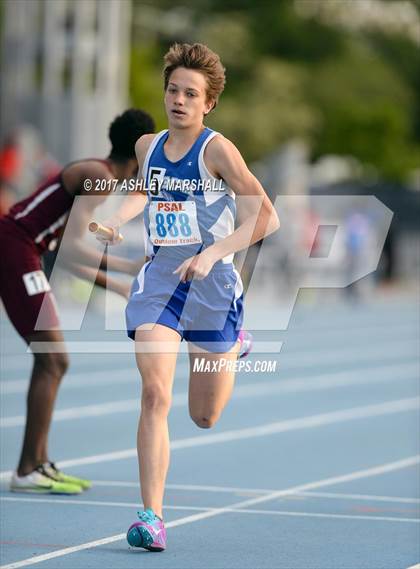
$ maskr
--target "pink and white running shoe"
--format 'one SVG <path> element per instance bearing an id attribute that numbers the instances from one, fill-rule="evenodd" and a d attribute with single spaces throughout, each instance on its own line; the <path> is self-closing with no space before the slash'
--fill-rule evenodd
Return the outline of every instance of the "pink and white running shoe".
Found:
<path id="1" fill-rule="evenodd" d="M 141 547 L 150 551 L 156 552 L 165 550 L 166 546 L 166 531 L 163 520 L 156 516 L 152 509 L 149 508 L 142 512 L 138 512 L 139 521 L 133 523 L 128 530 L 127 535 L 127 540 L 130 546 L 135 547 Z"/>
<path id="2" fill-rule="evenodd" d="M 253 337 L 251 333 L 243 329 L 241 329 L 239 333 L 238 338 L 240 342 L 240 347 L 238 357 L 239 359 L 244 358 L 251 352 L 253 345 Z"/>

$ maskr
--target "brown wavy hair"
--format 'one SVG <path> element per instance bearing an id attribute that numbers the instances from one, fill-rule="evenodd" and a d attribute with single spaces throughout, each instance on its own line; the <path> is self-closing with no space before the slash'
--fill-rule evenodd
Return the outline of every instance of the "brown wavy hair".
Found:
<path id="1" fill-rule="evenodd" d="M 218 55 L 205 45 L 198 43 L 192 45 L 185 43 L 174 43 L 164 57 L 164 68 L 163 72 L 164 78 L 164 87 L 166 91 L 172 72 L 177 68 L 182 67 L 199 71 L 205 76 L 207 83 L 207 87 L 206 92 L 207 96 L 207 100 L 213 100 L 214 104 L 213 109 L 216 106 L 219 96 L 223 92 L 226 80 L 225 77 L 225 69 L 222 64 Z"/>

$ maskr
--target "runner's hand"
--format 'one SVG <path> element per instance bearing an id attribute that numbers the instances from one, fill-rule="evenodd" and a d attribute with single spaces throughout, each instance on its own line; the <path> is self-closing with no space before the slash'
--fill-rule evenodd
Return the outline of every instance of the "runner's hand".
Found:
<path id="1" fill-rule="evenodd" d="M 179 274 L 180 281 L 184 283 L 193 279 L 202 280 L 209 274 L 216 260 L 206 251 L 204 251 L 198 255 L 188 258 L 172 273 L 175 274 Z"/>
<path id="2" fill-rule="evenodd" d="M 105 245 L 117 245 L 122 242 L 123 238 L 119 231 L 119 227 L 110 225 L 105 222 L 103 226 L 107 230 L 109 231 L 109 235 L 105 235 L 103 232 L 99 231 L 95 233 L 96 239 Z"/>

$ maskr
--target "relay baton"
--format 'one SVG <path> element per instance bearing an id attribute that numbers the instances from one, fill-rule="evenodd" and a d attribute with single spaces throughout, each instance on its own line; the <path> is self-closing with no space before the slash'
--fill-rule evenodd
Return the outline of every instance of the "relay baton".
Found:
<path id="1" fill-rule="evenodd" d="M 114 233 L 111 228 L 104 226 L 99 223 L 93 221 L 91 222 L 90 222 L 88 227 L 90 232 L 95 234 L 103 238 L 108 240 L 113 241 L 114 237 Z M 120 241 L 124 238 L 123 237 L 119 232 L 117 239 Z"/>

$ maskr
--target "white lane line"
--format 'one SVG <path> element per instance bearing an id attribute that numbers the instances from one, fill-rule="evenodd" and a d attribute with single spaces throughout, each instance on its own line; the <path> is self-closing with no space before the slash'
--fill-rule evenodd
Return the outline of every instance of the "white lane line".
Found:
<path id="1" fill-rule="evenodd" d="M 139 383 L 139 374 L 137 368 L 133 367 L 127 367 L 116 369 L 107 369 L 102 371 L 88 372 L 88 371 L 80 373 L 72 372 L 66 375 L 59 391 L 83 388 L 89 388 L 93 386 L 118 385 L 125 383 Z M 2 396 L 10 394 L 26 393 L 29 383 L 29 378 L 24 379 L 6 380 L 0 383 L 0 392 Z"/>
<path id="2" fill-rule="evenodd" d="M 374 476 L 401 469 L 417 464 L 420 460 L 420 455 L 416 455 L 408 458 L 366 469 L 354 471 L 344 475 L 340 475 L 319 480 L 276 491 L 267 495 L 235 503 L 228 506 L 215 509 L 195 514 L 181 518 L 165 524 L 168 529 L 210 518 L 223 514 L 234 508 L 245 508 L 260 503 L 267 502 L 288 495 L 306 491 Z M 126 533 L 121 533 L 115 535 L 51 552 L 46 554 L 35 556 L 5 565 L 1 566 L 0 569 L 18 569 L 22 567 L 28 566 L 88 549 L 116 542 L 125 539 Z"/>
<path id="3" fill-rule="evenodd" d="M 408 363 L 406 364 L 391 366 L 379 366 L 366 369 L 339 372 L 327 373 L 301 378 L 295 378 L 287 380 L 277 380 L 237 386 L 234 391 L 233 398 L 241 398 L 277 394 L 292 393 L 308 391 L 315 391 L 328 389 L 370 384 L 411 379 L 418 379 L 418 363 Z"/>
<path id="4" fill-rule="evenodd" d="M 333 493 L 323 492 L 307 492 L 303 493 L 299 493 L 299 496 L 318 497 L 336 499 L 389 502 L 415 504 L 420 504 L 420 499 L 394 496 L 382 496 L 366 494 Z M 266 494 L 276 491 L 273 489 L 248 488 L 240 487 L 212 486 L 204 485 L 170 484 L 166 484 L 165 487 L 168 490 L 178 490 L 221 493 L 243 493 Z M 96 487 L 98 486 L 109 487 L 116 487 L 139 488 L 139 482 L 116 481 L 92 480 L 92 484 Z"/>
<path id="5" fill-rule="evenodd" d="M 275 510 L 249 509 L 236 508 L 232 507 L 224 509 L 230 513 L 266 515 L 272 516 L 278 515 L 282 516 L 327 518 L 338 519 L 372 521 L 400 522 L 407 523 L 420 523 L 420 519 L 416 518 L 406 518 L 394 516 L 378 516 L 324 513 Z M 10 502 L 41 503 L 67 505 L 91 506 L 95 507 L 140 508 L 144 506 L 136 502 L 118 502 L 89 500 L 42 498 L 35 498 L 1 497 L 0 502 Z M 220 507 L 177 506 L 164 504 L 164 510 L 198 511 L 202 512 L 217 511 Z M 297 495 L 303 495 L 303 493 L 298 493 Z"/>
<path id="6" fill-rule="evenodd" d="M 53 423 L 89 417 L 97 417 L 112 414 L 132 412 L 140 410 L 140 406 L 138 401 L 132 399 L 124 400 L 106 403 L 66 408 L 56 410 L 53 415 Z M 25 426 L 26 415 L 12 416 L 0 418 L 0 429 Z"/>
<path id="7" fill-rule="evenodd" d="M 382 496 L 367 494 L 331 493 L 332 492 L 301 492 L 295 495 L 298 496 L 320 498 L 325 498 L 335 500 L 342 500 L 378 502 L 420 504 L 420 499 L 394 496 Z M 275 489 L 268 489 L 237 487 L 179 484 L 178 484 L 165 484 L 166 490 L 177 490 L 191 492 L 198 492 L 240 494 L 252 494 L 259 495 L 273 493 Z M 109 487 L 130 488 L 139 489 L 139 482 L 117 481 L 92 480 L 93 487 Z M 1 497 L 0 500 L 19 501 L 32 501 L 37 499 Z M 66 498 L 62 503 L 73 503 Z M 49 499 L 46 501 L 58 501 L 55 499 Z M 79 499 L 74 503 L 82 503 Z"/>
<path id="8" fill-rule="evenodd" d="M 259 426 L 226 431 L 181 439 L 171 441 L 171 450 L 177 450 L 222 443 L 259 437 L 308 428 L 318 427 L 343 422 L 415 410 L 420 407 L 420 397 L 388 401 L 383 403 L 357 407 L 271 423 L 264 424 Z M 61 461 L 57 464 L 62 468 L 81 465 L 94 464 L 137 457 L 137 448 L 128 449 Z M 6 478 L 11 475 L 12 471 L 2 471 L 0 475 L 0 480 Z"/>
<path id="9" fill-rule="evenodd" d="M 118 373 L 118 385 L 139 383 L 138 369 L 132 366 L 127 368 L 109 369 L 98 372 L 68 373 L 59 390 L 69 390 L 96 386 L 115 385 L 116 381 L 115 377 Z M 280 365 L 282 370 L 310 368 L 318 364 L 326 365 L 347 364 L 354 364 L 354 347 L 340 350 L 333 350 L 326 355 L 318 350 L 306 350 L 297 357 L 295 353 L 286 353 L 281 356 Z M 357 361 L 366 363 L 375 361 L 380 357 L 382 362 L 404 357 L 416 357 L 418 347 L 417 342 L 410 339 L 409 341 L 389 342 L 366 352 L 359 352 Z M 8 380 L 0 382 L 0 392 L 2 396 L 26 392 L 28 387 L 29 379 Z M 188 362 L 179 361 L 177 365 L 177 369 L 189 370 Z M 357 368 L 361 373 L 364 369 Z"/>
<path id="10" fill-rule="evenodd" d="M 334 350 L 327 353 L 318 349 L 315 353 L 302 352 L 298 354 L 287 352 L 281 355 L 279 359 L 281 370 L 287 370 L 311 368 L 315 366 L 320 366 L 324 369 L 328 365 L 342 365 L 348 367 L 355 364 L 354 353 L 354 347 L 341 350 Z M 417 342 L 413 341 L 411 344 L 406 342 L 389 342 L 387 346 L 382 345 L 378 349 L 372 348 L 364 352 L 359 349 L 357 353 L 357 364 L 374 362 L 380 359 L 381 362 L 392 362 L 401 358 L 418 358 L 417 346 Z M 353 371 L 363 371 L 363 368 L 357 367 Z M 403 348 L 398 350 L 399 345 Z M 386 352 L 387 348 L 390 351 Z"/>
<path id="11" fill-rule="evenodd" d="M 40 353 L 47 353 L 51 352 L 58 353 L 66 352 L 70 354 L 133 354 L 133 345 L 129 340 L 117 341 L 85 341 L 77 341 L 55 342 L 52 346 L 52 342 L 32 342 L 27 349 L 27 353 L 35 352 Z M 274 340 L 253 341 L 253 353 L 268 354 L 279 354 L 284 341 Z M 187 343 L 179 345 L 178 342 L 165 342 L 164 349 L 165 353 L 188 353 L 188 348 Z M 153 353 L 162 353 L 162 342 L 155 342 L 151 341 L 143 343 L 143 350 Z"/>
<path id="12" fill-rule="evenodd" d="M 420 519 L 414 518 L 405 518 L 393 516 L 375 516 L 361 515 L 339 514 L 326 513 L 306 512 L 301 512 L 277 510 L 240 509 L 232 508 L 227 511 L 235 513 L 245 513 L 249 514 L 282 516 L 301 517 L 326 518 L 333 519 L 358 520 L 367 521 L 397 522 L 410 523 L 420 523 Z"/>
<path id="13" fill-rule="evenodd" d="M 416 504 L 420 504 L 420 499 L 412 498 L 401 497 L 383 496 L 360 494 L 332 493 L 324 492 L 304 492 L 298 494 L 302 496 L 313 497 L 317 497 L 331 499 L 363 501 L 373 501 L 386 502 L 399 503 Z"/>
<path id="14" fill-rule="evenodd" d="M 308 344 L 315 345 L 319 348 L 328 343 L 331 348 L 336 347 L 337 343 L 330 344 L 338 339 L 340 345 L 351 336 L 353 349 L 357 349 L 361 345 L 365 345 L 366 340 L 374 337 L 378 344 L 390 339 L 401 338 L 403 334 L 408 333 L 408 337 L 413 338 L 418 332 L 418 327 L 414 324 L 381 324 L 370 327 L 359 325 L 350 328 L 343 322 L 341 327 L 333 330 L 330 326 L 324 333 L 312 328 L 312 335 L 305 329 L 304 338 Z M 45 342 L 32 342 L 25 352 L 29 354 L 31 351 L 44 352 L 54 351 L 60 353 L 64 351 L 75 354 L 114 354 L 118 355 L 127 354 L 133 355 L 133 345 L 128 339 L 108 341 L 110 340 L 56 342 L 51 349 L 51 343 Z M 281 340 L 259 340 L 253 342 L 253 353 L 280 353 L 285 338 Z M 299 341 L 299 347 L 295 350 L 295 354 L 306 350 L 307 344 L 301 341 L 303 333 L 292 330 L 271 330 L 279 332 L 283 335 L 287 334 L 288 342 Z M 188 350 L 187 345 L 183 343 L 179 346 L 176 342 L 166 342 L 165 352 L 186 354 Z M 152 352 L 160 353 L 162 349 L 162 342 L 152 342 L 143 343 L 144 348 Z M 262 329 L 258 327 L 257 332 Z"/>
<path id="15" fill-rule="evenodd" d="M 122 533 L 110 537 L 97 540 L 55 551 L 48 554 L 41 555 L 4 565 L 0 566 L 0 569 L 16 569 L 35 564 L 81 551 L 122 540 L 126 537 L 126 533 Z M 168 523 L 165 527 L 169 527 Z"/>
<path id="16" fill-rule="evenodd" d="M 314 512 L 295 512 L 287 510 L 256 510 L 231 508 L 227 511 L 240 514 L 243 513 L 248 514 L 255 514 L 269 516 L 289 516 L 311 518 L 328 518 L 338 520 L 359 520 L 366 521 L 389 522 L 400 522 L 414 524 L 420 524 L 420 519 L 416 518 L 400 518 L 396 516 L 364 516 L 356 514 L 329 514 Z"/>
<path id="17" fill-rule="evenodd" d="M 415 321 L 406 323 L 381 323 L 370 326 L 365 326 L 361 323 L 355 326 L 347 320 L 342 322 L 340 326 L 334 328 L 330 326 L 307 329 L 304 324 L 300 331 L 295 328 L 280 331 L 283 335 L 287 334 L 288 340 L 301 340 L 302 336 L 306 339 L 310 339 L 312 346 L 316 340 L 317 347 L 336 339 L 342 340 L 348 338 L 350 334 L 357 342 L 353 344 L 354 348 L 364 343 L 365 339 L 375 337 L 380 342 L 401 336 L 406 333 L 411 337 L 419 331 Z M 133 347 L 128 339 L 123 340 L 71 341 L 55 343 L 54 350 L 61 353 L 64 349 L 70 353 L 89 354 L 112 354 L 133 354 Z M 254 342 L 253 353 L 280 353 L 284 339 L 280 340 L 262 340 Z M 45 342 L 32 342 L 31 346 L 27 348 L 27 354 L 33 349 L 40 352 L 51 350 L 51 345 Z M 168 342 L 165 351 L 172 352 L 187 353 L 187 346 L 183 343 L 179 346 L 175 343 Z M 147 342 L 147 350 L 161 352 L 161 343 L 155 342 Z M 266 328 L 258 326 L 255 331 L 263 330 Z M 299 351 L 306 346 L 300 342 Z"/>
<path id="18" fill-rule="evenodd" d="M 60 498 L 55 497 L 48 498 L 40 497 L 36 498 L 24 497 L 1 497 L 0 502 L 8 502 L 39 503 L 67 505 L 95 506 L 102 507 L 127 507 L 139 509 L 143 505 L 138 502 L 121 502 L 107 501 Z M 207 507 L 185 506 L 165 505 L 164 508 L 168 510 L 183 510 L 206 511 L 210 509 L 217 509 L 216 507 L 212 508 Z"/>
<path id="19" fill-rule="evenodd" d="M 259 396 L 322 390 L 327 389 L 394 381 L 397 376 L 397 381 L 418 379 L 418 362 L 393 366 L 377 366 L 363 370 L 338 372 L 327 374 L 314 375 L 309 377 L 286 380 L 275 380 L 236 386 L 231 399 L 240 399 Z M 130 399 L 55 410 L 53 417 L 53 422 L 66 421 L 82 418 L 102 416 L 119 413 L 139 412 L 141 407 L 138 399 Z M 25 414 L 0 418 L 0 428 L 6 428 L 25 426 Z M 188 398 L 188 392 L 181 392 L 173 395 L 172 407 L 181 407 L 187 404 Z"/>
<path id="20" fill-rule="evenodd" d="M 169 490 L 175 490 L 196 491 L 203 492 L 226 493 L 248 493 L 261 494 L 273 492 L 273 489 L 263 489 L 232 487 L 218 486 L 198 485 L 176 484 L 172 484 L 165 484 L 165 488 Z M 118 481 L 114 481 L 92 480 L 92 486 L 116 487 L 139 488 L 139 482 Z"/>

